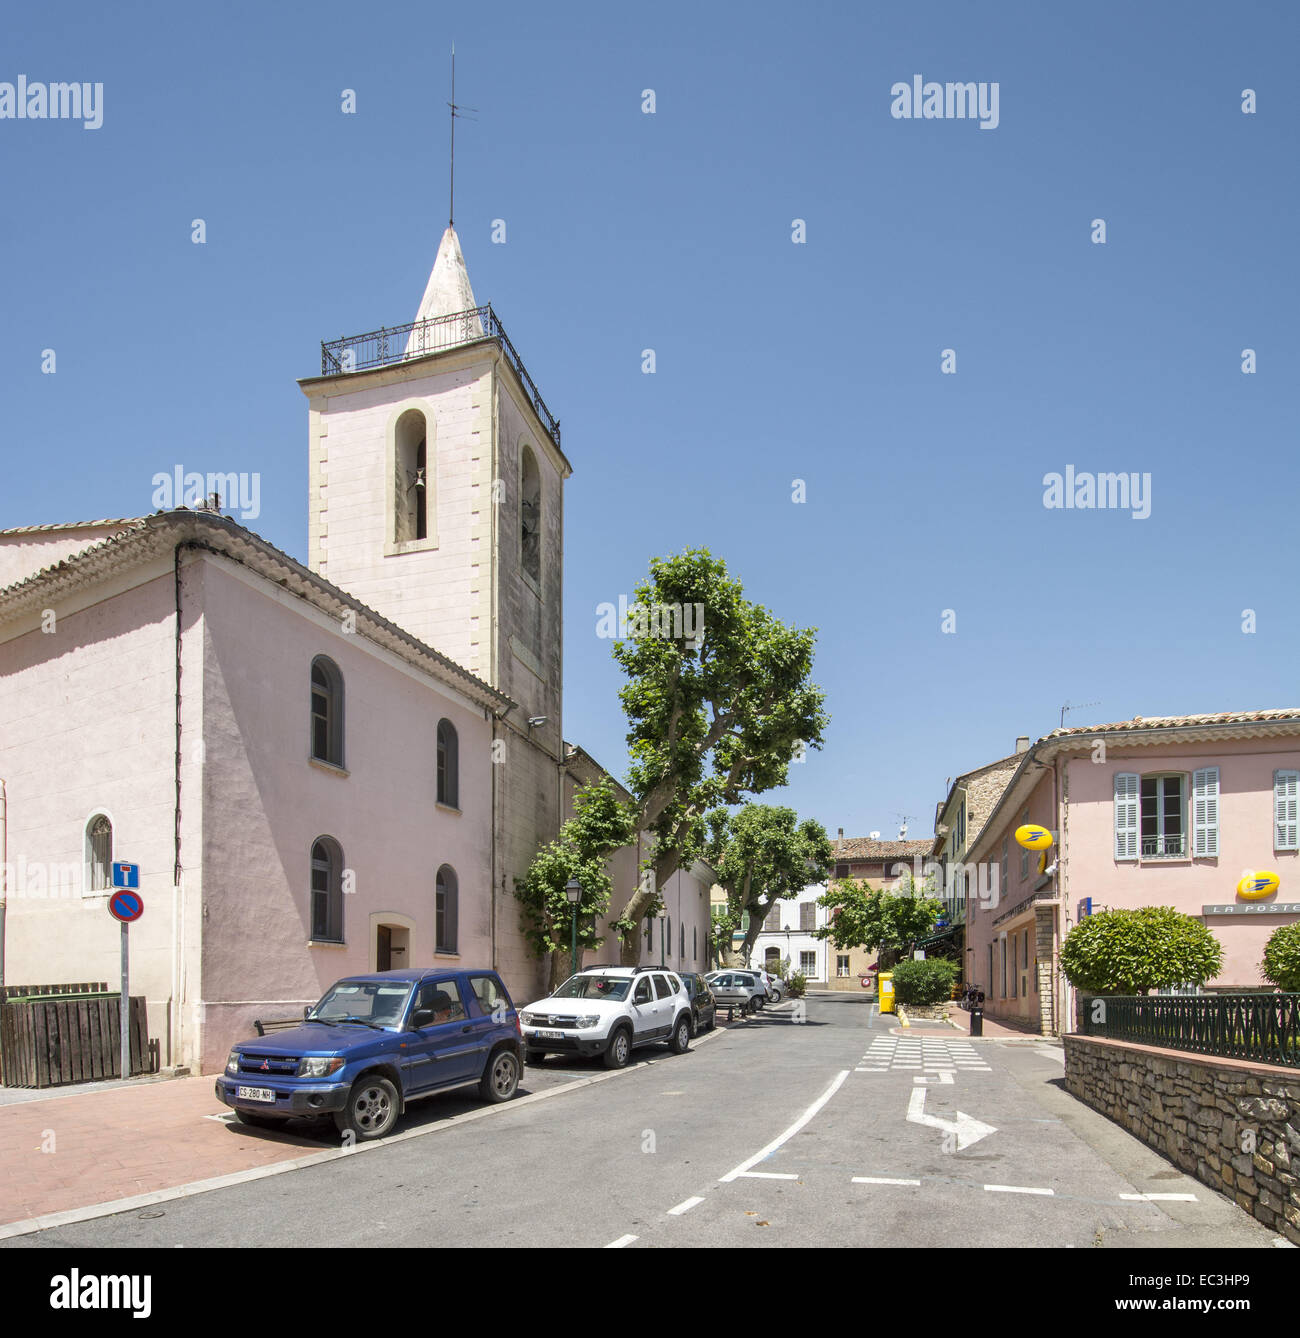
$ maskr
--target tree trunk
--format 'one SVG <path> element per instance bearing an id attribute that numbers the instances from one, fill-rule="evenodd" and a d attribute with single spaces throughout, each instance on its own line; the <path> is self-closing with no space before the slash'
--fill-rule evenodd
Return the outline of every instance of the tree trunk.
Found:
<path id="1" fill-rule="evenodd" d="M 641 948 L 641 924 L 659 889 L 680 868 L 680 851 L 670 848 L 657 856 L 653 868 L 653 890 L 648 889 L 639 882 L 623 912 L 624 917 L 634 922 L 634 930 L 620 943 L 620 962 L 626 966 L 634 966 L 639 963 Z"/>

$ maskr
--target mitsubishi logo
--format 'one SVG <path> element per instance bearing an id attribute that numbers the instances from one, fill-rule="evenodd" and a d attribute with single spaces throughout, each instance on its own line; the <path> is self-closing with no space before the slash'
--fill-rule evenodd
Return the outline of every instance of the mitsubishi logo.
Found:
<path id="1" fill-rule="evenodd" d="M 269 1071 L 269 1062 L 266 1060 L 264 1060 L 261 1066 L 261 1071 Z"/>

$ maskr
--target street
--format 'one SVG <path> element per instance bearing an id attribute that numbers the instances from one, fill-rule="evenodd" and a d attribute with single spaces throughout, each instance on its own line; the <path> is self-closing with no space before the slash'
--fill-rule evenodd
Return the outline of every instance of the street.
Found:
<path id="1" fill-rule="evenodd" d="M 413 1107 L 394 1138 L 316 1164 L 126 1212 L 9 1239 L 5 1246 L 620 1246 L 844 1246 L 1269 1247 L 1275 1234 L 1063 1091 L 1061 1049 L 1047 1041 L 968 1039 L 960 1033 L 907 1032 L 860 995 L 818 995 L 698 1039 L 683 1057 L 658 1047 L 640 1051 L 629 1069 L 608 1073 L 596 1062 L 549 1060 L 541 1071 L 528 1068 L 521 1091 L 535 1097 L 486 1108 L 471 1093 L 439 1097 Z M 316 1126 L 302 1150 L 339 1148 L 332 1127 Z M 236 1139 L 284 1137 L 230 1125 L 221 1132 Z"/>

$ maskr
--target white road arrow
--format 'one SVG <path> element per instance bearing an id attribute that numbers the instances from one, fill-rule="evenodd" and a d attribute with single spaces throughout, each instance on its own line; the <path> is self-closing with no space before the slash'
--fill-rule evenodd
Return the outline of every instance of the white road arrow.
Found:
<path id="1" fill-rule="evenodd" d="M 927 1087 L 917 1087 L 911 1092 L 907 1115 L 908 1121 L 939 1129 L 956 1135 L 958 1151 L 973 1144 L 990 1134 L 997 1132 L 996 1128 L 981 1122 L 958 1110 L 955 1121 L 925 1114 L 924 1107 Z"/>

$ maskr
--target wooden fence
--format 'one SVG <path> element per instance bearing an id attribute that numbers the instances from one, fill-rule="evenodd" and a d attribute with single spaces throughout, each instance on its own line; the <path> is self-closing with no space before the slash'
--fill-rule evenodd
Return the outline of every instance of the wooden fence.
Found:
<path id="1" fill-rule="evenodd" d="M 101 994 L 60 997 L 52 993 L 45 997 L 3 1002 L 0 1020 L 0 1074 L 6 1087 L 39 1088 L 120 1077 L 120 995 Z M 130 1064 L 132 1076 L 159 1070 L 159 1044 L 148 1037 L 146 1000 L 142 995 L 130 998 Z"/>

